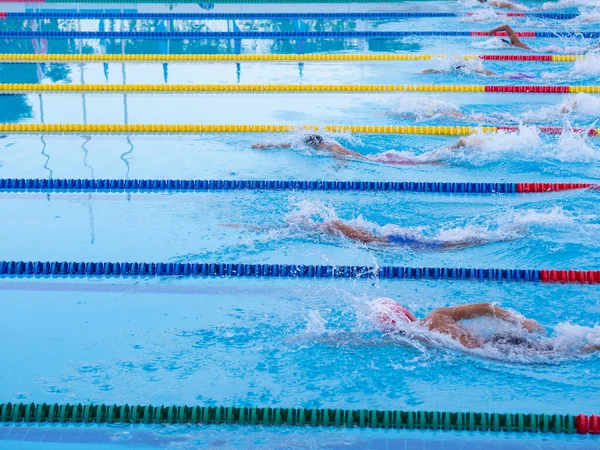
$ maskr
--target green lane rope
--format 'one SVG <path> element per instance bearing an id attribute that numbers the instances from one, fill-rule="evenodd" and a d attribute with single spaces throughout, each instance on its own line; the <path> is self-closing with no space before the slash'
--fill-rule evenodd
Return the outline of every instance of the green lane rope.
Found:
<path id="1" fill-rule="evenodd" d="M 68 404 L 5 403 L 0 405 L 0 423 L 24 423 L 100 424 L 146 424 L 237 425 L 345 427 L 473 431 L 555 433 L 597 433 L 598 416 L 549 414 L 449 412 L 360 409 L 310 408 L 286 408 L 218 406 L 214 407 L 165 405 L 157 406 L 148 405 Z"/>

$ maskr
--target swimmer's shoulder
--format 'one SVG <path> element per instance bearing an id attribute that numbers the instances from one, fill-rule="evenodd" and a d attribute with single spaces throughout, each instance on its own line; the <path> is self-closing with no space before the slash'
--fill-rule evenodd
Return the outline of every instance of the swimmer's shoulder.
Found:
<path id="1" fill-rule="evenodd" d="M 435 326 L 448 321 L 451 316 L 451 308 L 441 307 L 443 308 L 438 308 L 429 313 L 422 321 L 422 325 L 423 324 L 430 328 L 435 327 Z"/>

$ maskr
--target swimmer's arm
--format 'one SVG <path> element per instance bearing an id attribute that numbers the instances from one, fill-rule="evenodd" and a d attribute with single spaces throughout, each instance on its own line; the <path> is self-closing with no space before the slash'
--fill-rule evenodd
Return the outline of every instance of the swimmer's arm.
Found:
<path id="1" fill-rule="evenodd" d="M 334 142 L 330 142 L 320 146 L 320 149 L 323 149 L 333 154 L 333 155 L 353 157 L 359 159 L 367 159 L 365 156 L 357 152 L 348 149 Z"/>
<path id="2" fill-rule="evenodd" d="M 462 320 L 473 319 L 481 317 L 494 317 L 515 324 L 519 324 L 525 329 L 530 332 L 537 331 L 544 331 L 544 328 L 536 321 L 532 319 L 524 319 L 516 315 L 511 311 L 489 303 L 478 303 L 446 308 L 441 308 L 441 312 L 446 314 L 456 321 Z"/>
<path id="3" fill-rule="evenodd" d="M 355 227 L 347 224 L 340 220 L 333 220 L 322 224 L 325 231 L 331 234 L 341 233 L 343 235 L 348 238 L 365 244 L 374 243 L 387 243 L 387 239 L 384 237 L 376 235 L 360 227 Z"/>
<path id="4" fill-rule="evenodd" d="M 442 70 L 434 69 L 427 69 L 422 71 L 423 74 L 432 74 L 445 73 Z"/>
<path id="5" fill-rule="evenodd" d="M 251 148 L 256 149 L 261 149 L 278 148 L 282 148 L 287 149 L 291 148 L 291 144 L 270 144 L 259 143 L 251 145 Z"/>
<path id="6" fill-rule="evenodd" d="M 517 6 L 507 2 L 499 1 L 493 1 L 489 4 L 495 7 L 509 9 L 519 9 Z"/>
<path id="7" fill-rule="evenodd" d="M 423 323 L 432 331 L 449 335 L 455 340 L 467 348 L 475 348 L 483 346 L 484 342 L 478 339 L 466 328 L 459 324 L 454 320 L 440 313 L 441 309 L 435 311 L 426 317 Z"/>
<path id="8" fill-rule="evenodd" d="M 492 29 L 487 35 L 492 36 L 497 32 L 506 32 L 509 37 L 511 41 L 511 44 L 522 49 L 531 50 L 531 48 L 526 44 L 522 42 L 510 25 L 506 24 Z"/>

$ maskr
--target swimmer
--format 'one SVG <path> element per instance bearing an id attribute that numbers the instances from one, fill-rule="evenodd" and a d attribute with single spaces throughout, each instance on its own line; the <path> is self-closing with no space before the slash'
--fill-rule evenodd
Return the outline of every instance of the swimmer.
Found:
<path id="1" fill-rule="evenodd" d="M 489 70 L 485 69 L 482 67 L 470 67 L 463 63 L 456 63 L 451 66 L 449 70 L 433 69 L 427 69 L 422 72 L 424 74 L 441 74 L 464 73 L 474 73 L 486 76 L 496 76 L 512 80 L 534 79 L 536 77 L 521 72 L 513 73 L 505 75 L 501 75 Z"/>
<path id="2" fill-rule="evenodd" d="M 494 7 L 507 9 L 518 10 L 525 10 L 530 9 L 523 5 L 510 3 L 509 2 L 493 0 L 494 1 L 484 0 L 478 0 L 479 3 L 484 4 L 489 4 L 489 5 Z"/>
<path id="3" fill-rule="evenodd" d="M 465 347 L 470 349 L 483 347 L 489 345 L 499 349 L 509 350 L 517 348 L 521 348 L 538 353 L 550 353 L 556 351 L 556 344 L 552 338 L 541 338 L 547 331 L 536 320 L 527 318 L 511 311 L 489 303 L 475 303 L 435 309 L 427 315 L 424 319 L 420 320 L 408 309 L 390 298 L 380 298 L 375 301 L 375 321 L 378 327 L 384 332 L 391 335 L 395 333 L 406 334 L 401 325 L 413 323 L 428 330 L 448 336 Z M 495 318 L 512 325 L 516 325 L 523 332 L 506 332 L 494 334 L 487 338 L 477 335 L 465 326 L 462 321 L 475 319 L 483 317 Z M 597 336 L 590 333 L 587 337 L 587 343 L 578 350 L 582 353 L 592 353 L 600 350 L 600 343 Z"/>
<path id="4" fill-rule="evenodd" d="M 489 303 L 476 303 L 436 309 L 428 314 L 424 319 L 420 320 L 408 309 L 390 298 L 379 298 L 375 303 L 377 314 L 375 318 L 378 326 L 381 330 L 389 333 L 402 332 L 401 327 L 402 323 L 418 323 L 418 325 L 431 331 L 447 335 L 467 348 L 474 348 L 483 347 L 486 343 L 502 340 L 498 334 L 489 339 L 484 339 L 474 334 L 459 322 L 484 317 L 492 317 L 518 326 L 530 333 L 545 334 L 545 329 L 535 320 L 522 317 L 508 310 Z"/>
<path id="5" fill-rule="evenodd" d="M 373 244 L 387 246 L 406 246 L 420 249 L 431 250 L 439 250 L 465 248 L 485 245 L 492 242 L 501 242 L 516 238 L 517 236 L 491 240 L 473 236 L 455 240 L 428 239 L 409 234 L 395 234 L 381 235 L 373 233 L 361 227 L 350 225 L 341 220 L 331 220 L 321 224 L 318 229 L 332 235 L 340 235 L 354 241 L 366 244 Z"/>
<path id="6" fill-rule="evenodd" d="M 488 32 L 488 36 L 493 36 L 497 32 L 506 32 L 510 38 L 510 42 L 505 39 L 501 40 L 506 43 L 511 44 L 516 47 L 527 50 L 534 50 L 526 44 L 522 42 L 510 25 L 506 24 L 495 28 Z"/>
<path id="7" fill-rule="evenodd" d="M 422 72 L 424 74 L 444 74 L 455 73 L 459 72 L 463 73 L 467 71 L 488 76 L 494 76 L 497 74 L 492 71 L 484 69 L 481 67 L 474 67 L 470 68 L 464 63 L 455 63 L 448 70 L 432 69 L 427 69 Z"/>
<path id="8" fill-rule="evenodd" d="M 302 144 L 317 151 L 323 151 L 328 153 L 335 158 L 348 158 L 371 162 L 382 163 L 393 165 L 407 165 L 430 164 L 440 164 L 439 161 L 430 160 L 398 159 L 388 160 L 382 161 L 348 149 L 333 140 L 325 140 L 321 135 L 315 134 L 310 134 L 302 138 Z M 252 145 L 252 148 L 257 149 L 282 148 L 287 149 L 291 148 L 293 144 L 268 144 L 258 143 Z"/>

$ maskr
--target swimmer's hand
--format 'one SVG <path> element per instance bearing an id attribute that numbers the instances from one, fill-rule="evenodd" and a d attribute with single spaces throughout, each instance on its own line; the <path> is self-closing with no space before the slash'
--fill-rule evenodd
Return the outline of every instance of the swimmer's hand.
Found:
<path id="1" fill-rule="evenodd" d="M 265 144 L 257 143 L 251 146 L 251 148 L 256 149 L 265 149 L 269 147 Z"/>
<path id="2" fill-rule="evenodd" d="M 522 327 L 530 333 L 536 333 L 545 334 L 546 331 L 544 327 L 539 324 L 536 320 L 530 319 L 526 319 L 521 322 Z"/>

